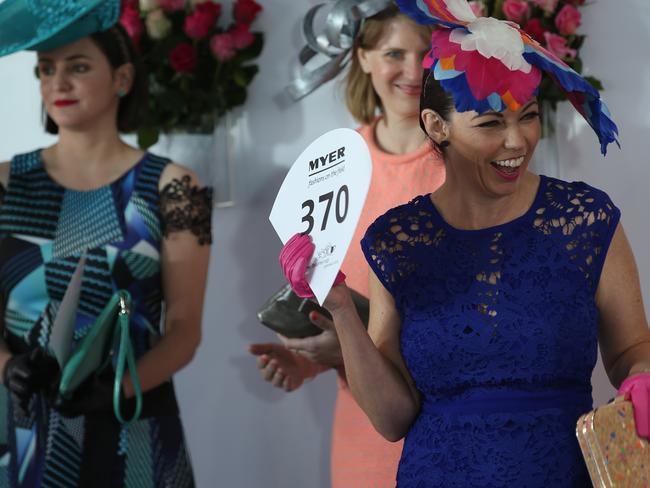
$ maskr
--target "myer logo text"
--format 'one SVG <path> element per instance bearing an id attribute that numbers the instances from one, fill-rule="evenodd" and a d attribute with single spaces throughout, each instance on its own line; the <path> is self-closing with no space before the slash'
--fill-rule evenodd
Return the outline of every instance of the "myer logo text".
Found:
<path id="1" fill-rule="evenodd" d="M 342 147 L 329 153 L 309 161 L 309 176 L 319 173 L 344 162 L 345 152 L 345 147 Z"/>

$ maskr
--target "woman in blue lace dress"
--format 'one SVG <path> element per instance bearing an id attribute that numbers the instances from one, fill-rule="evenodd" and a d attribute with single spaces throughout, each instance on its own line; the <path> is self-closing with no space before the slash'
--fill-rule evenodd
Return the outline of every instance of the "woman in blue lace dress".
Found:
<path id="1" fill-rule="evenodd" d="M 589 103 L 586 114 L 605 148 L 614 138 L 614 127 L 595 90 L 586 88 L 577 73 L 565 71 L 562 61 L 540 62 L 545 53 L 527 56 L 516 27 L 496 20 L 477 20 L 461 0 L 398 1 L 409 14 L 426 3 L 429 17 L 437 12 L 449 24 L 452 12 L 463 17 L 433 34 L 432 50 L 427 57 L 421 100 L 422 127 L 445 160 L 447 179 L 439 189 L 388 211 L 370 226 L 361 244 L 370 266 L 370 323 L 367 333 L 357 317 L 346 285 L 334 286 L 324 305 L 330 310 L 342 348 L 349 387 L 377 430 L 390 441 L 406 438 L 397 476 L 398 488 L 505 487 L 587 487 L 591 484 L 574 432 L 578 417 L 592 408 L 590 380 L 599 344 L 605 367 L 613 385 L 650 368 L 650 334 L 643 309 L 636 265 L 620 221 L 620 212 L 604 192 L 582 182 L 570 183 L 526 171 L 540 135 L 539 107 L 535 94 L 541 71 L 548 71 L 578 103 Z M 522 61 L 512 83 L 508 85 L 508 71 Z M 647 405 L 637 402 L 634 411 L 647 411 Z M 484 88 L 503 82 L 496 93 Z M 491 79 L 489 73 L 502 73 L 500 80 Z M 303 237 L 286 246 L 299 245 Z M 480 52 L 471 48 L 480 42 Z"/>
<path id="2" fill-rule="evenodd" d="M 210 194 L 189 170 L 123 143 L 118 132 L 134 130 L 146 100 L 147 78 L 141 73 L 126 31 L 117 23 L 120 0 L 16 2 L 8 0 L 0 5 L 0 56 L 16 50 L 22 43 L 6 44 L 9 25 L 20 24 L 13 36 L 36 34 L 37 39 L 23 39 L 22 47 L 37 50 L 36 65 L 48 133 L 58 134 L 55 145 L 17 156 L 0 167 L 0 290 L 2 298 L 2 337 L 0 341 L 0 367 L 5 388 L 0 393 L 0 487 L 190 487 L 195 485 L 171 377 L 191 360 L 201 338 L 200 322 L 210 243 Z M 83 255 L 85 259 L 78 305 L 74 318 L 73 351 L 117 289 L 131 293 L 130 334 L 137 362 L 137 376 L 144 396 L 140 419 L 125 427 L 115 420 L 112 401 L 115 376 L 111 368 L 90 377 L 64 402 L 55 398 L 58 365 L 49 355 L 50 336 L 65 292 Z M 126 419 L 133 408 L 134 383 L 128 373 L 120 384 Z M 20 25 L 26 19 L 47 21 L 47 25 Z"/>

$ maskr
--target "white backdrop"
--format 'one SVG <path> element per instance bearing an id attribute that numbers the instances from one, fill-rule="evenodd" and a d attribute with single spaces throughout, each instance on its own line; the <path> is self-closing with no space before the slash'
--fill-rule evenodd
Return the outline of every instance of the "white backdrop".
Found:
<path id="1" fill-rule="evenodd" d="M 326 487 L 329 483 L 329 433 L 335 389 L 333 373 L 326 374 L 291 395 L 276 391 L 259 378 L 253 361 L 245 349 L 250 342 L 275 340 L 272 334 L 256 323 L 255 310 L 281 282 L 277 258 L 280 245 L 267 219 L 274 196 L 287 168 L 309 142 L 324 132 L 337 127 L 355 127 L 344 108 L 337 84 L 332 83 L 297 104 L 290 105 L 279 94 L 291 77 L 295 59 L 302 44 L 299 24 L 302 14 L 317 1 L 268 0 L 256 26 L 267 34 L 260 74 L 251 87 L 249 100 L 238 118 L 238 138 L 234 148 L 241 201 L 233 208 L 216 210 L 213 221 L 214 239 L 204 318 L 204 340 L 192 364 L 177 375 L 176 383 L 199 487 L 297 487 L 301 488 Z M 621 131 L 622 151 L 612 147 L 606 160 L 600 156 L 594 134 L 567 106 L 561 107 L 560 155 L 564 179 L 586 181 L 607 191 L 622 211 L 624 224 L 637 257 L 647 304 L 650 287 L 650 234 L 646 216 L 650 155 L 650 67 L 646 50 L 650 42 L 650 6 L 646 0 L 597 1 L 584 9 L 583 31 L 590 34 L 582 51 L 587 72 L 598 76 L 607 88 L 604 94 Z M 50 143 L 39 125 L 40 100 L 32 70 L 35 55 L 23 53 L 0 59 L 0 160 L 6 160 L 13 154 Z M 604 402 L 613 394 L 601 369 L 594 376 L 596 402 Z"/>

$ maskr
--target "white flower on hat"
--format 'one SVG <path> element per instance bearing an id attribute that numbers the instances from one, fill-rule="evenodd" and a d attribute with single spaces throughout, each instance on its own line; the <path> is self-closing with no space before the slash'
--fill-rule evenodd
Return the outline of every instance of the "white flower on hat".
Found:
<path id="1" fill-rule="evenodd" d="M 449 12 L 460 21 L 469 22 L 473 22 L 477 18 L 470 6 L 467 0 L 445 0 L 445 4 Z"/>
<path id="2" fill-rule="evenodd" d="M 152 39 L 162 39 L 168 35 L 172 26 L 171 22 L 160 8 L 147 14 L 145 21 L 147 32 Z"/>
<path id="3" fill-rule="evenodd" d="M 467 30 L 463 29 L 454 29 L 449 37 L 450 41 L 461 45 L 462 51 L 477 51 L 484 57 L 498 59 L 513 72 L 519 70 L 528 74 L 533 67 L 523 58 L 524 46 L 520 32 L 508 23 L 489 17 L 481 17 L 476 19 L 467 26 Z"/>

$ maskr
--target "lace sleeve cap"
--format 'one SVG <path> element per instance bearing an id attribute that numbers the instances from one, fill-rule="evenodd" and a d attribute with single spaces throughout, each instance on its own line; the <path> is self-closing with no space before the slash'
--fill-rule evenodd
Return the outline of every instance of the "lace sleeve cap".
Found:
<path id="1" fill-rule="evenodd" d="M 161 230 L 164 237 L 168 237 L 171 233 L 184 231 L 188 230 L 197 237 L 199 245 L 211 244 L 212 240 L 211 229 L 212 203 L 212 188 L 192 185 L 190 175 L 185 175 L 181 178 L 175 178 L 163 187 L 160 193 Z"/>
<path id="2" fill-rule="evenodd" d="M 389 224 L 387 214 L 374 221 L 367 230 L 361 242 L 362 250 L 370 267 L 380 281 L 387 290 L 394 295 L 395 290 L 394 259 L 393 252 L 395 249 L 393 241 L 395 236 L 389 231 Z"/>

